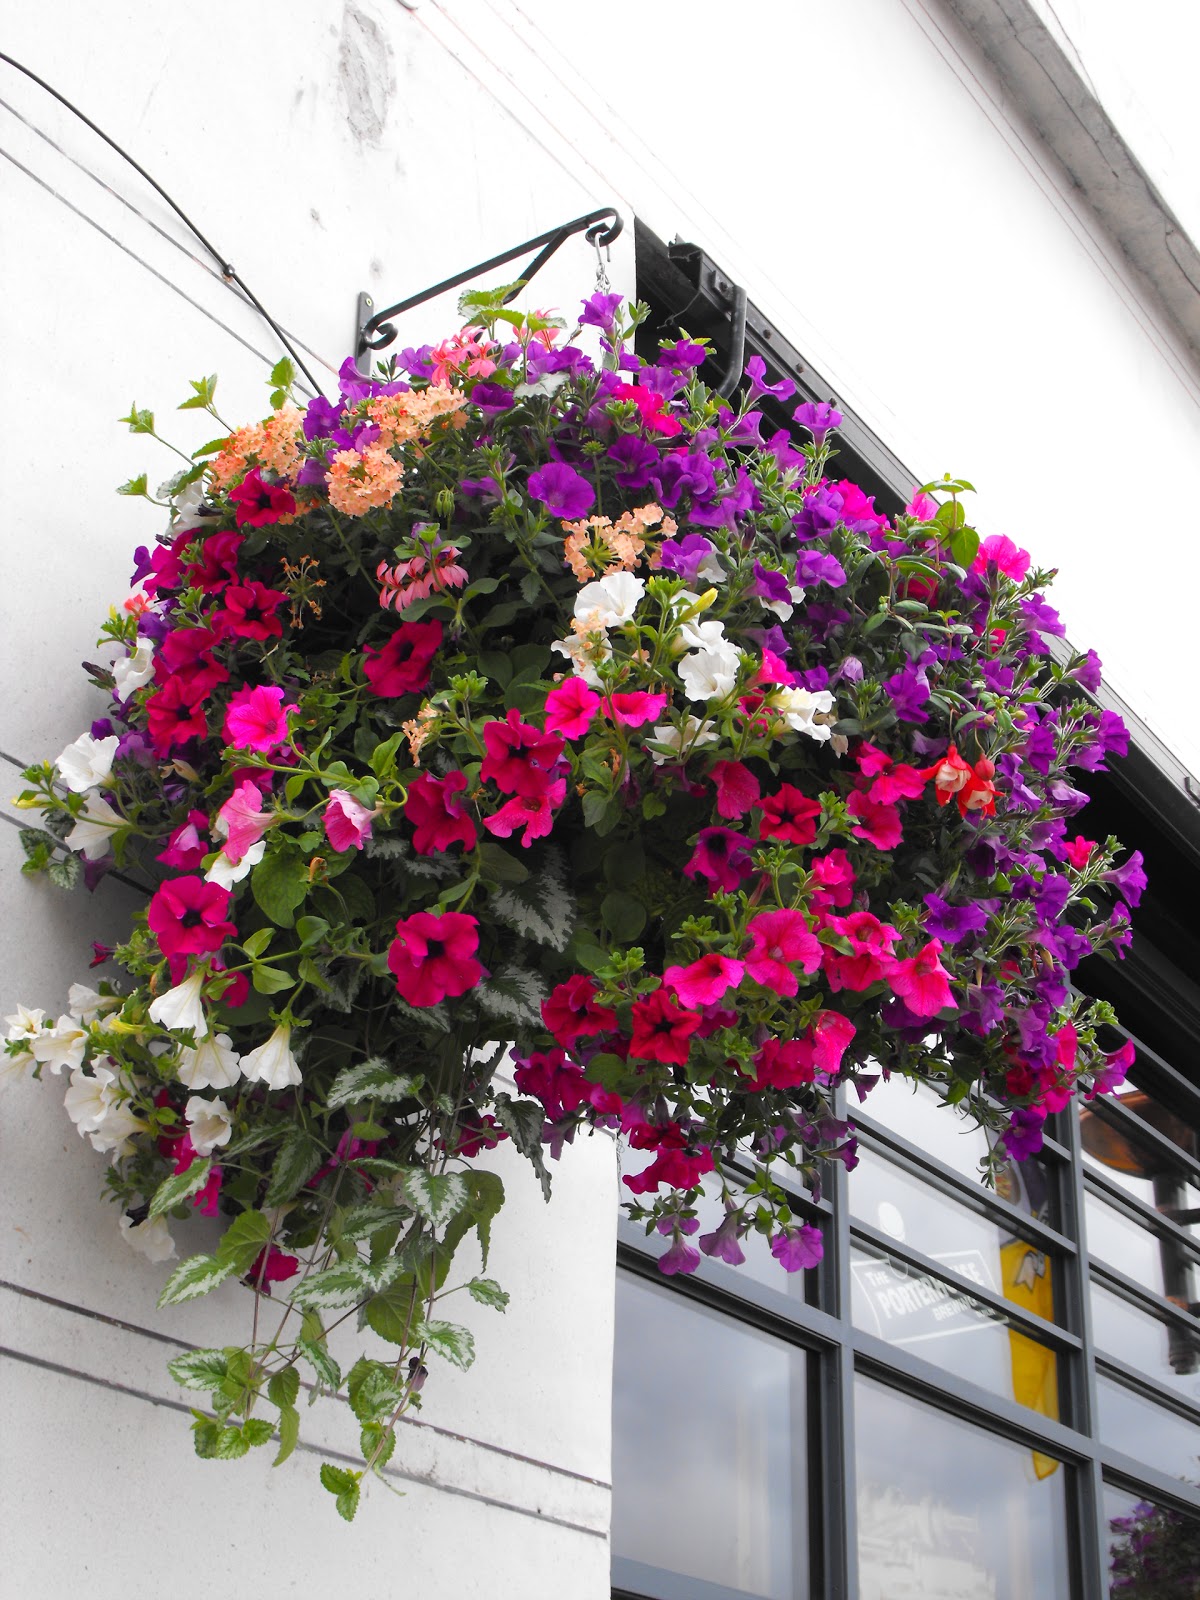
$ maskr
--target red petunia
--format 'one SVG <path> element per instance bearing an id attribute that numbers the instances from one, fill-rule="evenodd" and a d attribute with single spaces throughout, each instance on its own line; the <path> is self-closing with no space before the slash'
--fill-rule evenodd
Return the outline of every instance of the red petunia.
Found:
<path id="1" fill-rule="evenodd" d="M 794 997 L 800 985 L 793 965 L 799 964 L 808 975 L 814 973 L 821 965 L 823 950 L 819 941 L 812 932 L 803 913 L 797 910 L 782 909 L 758 914 L 746 928 L 752 945 L 745 958 L 746 971 L 753 980 L 783 996 Z"/>
<path id="2" fill-rule="evenodd" d="M 282 592 L 273 590 L 258 581 L 250 581 L 244 584 L 230 584 L 222 594 L 223 608 L 213 615 L 213 625 L 221 635 L 253 639 L 261 642 L 273 637 L 282 637 L 282 622 L 277 612 L 288 597 Z"/>
<path id="3" fill-rule="evenodd" d="M 166 758 L 173 748 L 187 744 L 192 739 L 206 737 L 208 730 L 202 695 L 192 695 L 183 679 L 175 678 L 147 698 L 145 710 L 153 753 Z"/>
<path id="4" fill-rule="evenodd" d="M 226 919 L 230 891 L 196 876 L 182 876 L 163 883 L 151 899 L 147 915 L 148 926 L 155 934 L 163 954 L 168 957 L 187 954 L 203 955 L 215 953 L 227 939 L 236 935 L 237 927 Z"/>
<path id="5" fill-rule="evenodd" d="M 776 794 L 764 797 L 760 803 L 762 817 L 759 829 L 759 839 L 773 838 L 802 847 L 810 845 L 814 842 L 821 809 L 819 802 L 810 799 L 792 785 L 784 784 Z"/>
<path id="6" fill-rule="evenodd" d="M 542 1017 L 546 1027 L 560 1045 L 568 1046 L 578 1039 L 608 1032 L 615 1028 L 617 1021 L 615 1011 L 595 1003 L 596 981 L 585 974 L 576 974 L 557 985 L 541 1006 Z"/>
<path id="7" fill-rule="evenodd" d="M 239 526 L 260 527 L 276 523 L 295 514 L 296 502 L 290 490 L 283 485 L 264 481 L 258 468 L 249 471 L 240 485 L 229 491 L 229 499 L 236 507 L 236 521 Z"/>
<path id="8" fill-rule="evenodd" d="M 232 530 L 225 530 L 207 537 L 200 546 L 199 559 L 187 567 L 185 576 L 188 584 L 208 592 L 217 591 L 236 579 L 238 552 L 246 537 Z"/>
<path id="9" fill-rule="evenodd" d="M 441 779 L 422 773 L 409 784 L 404 816 L 414 826 L 413 845 L 418 854 L 430 854 L 447 850 L 454 843 L 461 843 L 468 849 L 473 849 L 477 839 L 476 824 L 456 797 L 465 791 L 467 783 L 465 774 L 456 770 Z"/>
<path id="10" fill-rule="evenodd" d="M 423 692 L 429 684 L 432 663 L 442 644 L 443 628 L 439 621 L 403 623 L 380 649 L 368 645 L 364 649 L 364 672 L 371 690 L 381 698 L 396 698 L 405 694 Z"/>
<path id="11" fill-rule="evenodd" d="M 901 841 L 903 835 L 900 815 L 897 806 L 878 803 L 861 791 L 856 791 L 847 796 L 846 809 L 858 821 L 851 831 L 853 835 L 865 840 L 881 850 L 894 849 Z"/>
<path id="12" fill-rule="evenodd" d="M 389 946 L 387 962 L 402 998 L 415 1007 L 433 1006 L 446 998 L 464 994 L 486 976 L 485 970 L 474 957 L 478 947 L 478 921 L 470 914 L 450 912 L 440 913 L 419 912 L 396 923 L 396 937 Z"/>
<path id="13" fill-rule="evenodd" d="M 649 995 L 635 1000 L 632 1007 L 633 1029 L 629 1052 L 632 1057 L 675 1065 L 684 1065 L 688 1058 L 691 1036 L 700 1025 L 701 1017 L 681 1009 L 672 1002 L 664 989 L 660 988 Z"/>
<path id="14" fill-rule="evenodd" d="M 661 1148 L 654 1161 L 640 1174 L 623 1177 L 623 1183 L 634 1193 L 639 1194 L 658 1189 L 661 1185 L 680 1190 L 687 1190 L 697 1187 L 702 1176 L 715 1169 L 711 1150 L 705 1145 L 693 1153 L 673 1148 Z"/>
<path id="15" fill-rule="evenodd" d="M 519 710 L 511 708 L 503 721 L 497 720 L 484 725 L 482 734 L 487 753 L 480 770 L 481 778 L 495 782 L 502 792 L 532 798 L 543 796 L 551 786 L 553 770 L 564 749 L 564 739 L 544 733 L 531 724 L 522 721 Z"/>

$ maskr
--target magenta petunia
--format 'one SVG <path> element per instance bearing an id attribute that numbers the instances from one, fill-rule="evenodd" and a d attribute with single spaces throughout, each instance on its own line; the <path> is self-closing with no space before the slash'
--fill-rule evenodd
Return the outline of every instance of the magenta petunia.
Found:
<path id="1" fill-rule="evenodd" d="M 423 692 L 429 685 L 432 663 L 443 643 L 443 626 L 438 620 L 403 623 L 380 649 L 369 645 L 364 648 L 364 674 L 373 693 L 382 698 L 397 698 L 406 694 Z"/>
<path id="2" fill-rule="evenodd" d="M 545 794 L 553 782 L 553 770 L 564 749 L 564 739 L 543 732 L 531 724 L 522 721 L 519 710 L 511 708 L 504 719 L 484 724 L 482 735 L 487 754 L 481 765 L 480 776 L 485 781 L 494 781 L 503 793 L 535 798 Z"/>
<path id="3" fill-rule="evenodd" d="M 949 975 L 937 960 L 943 945 L 936 939 L 932 939 L 915 957 L 895 962 L 887 976 L 887 983 L 915 1016 L 931 1018 L 947 1008 L 954 1008 L 955 1004 L 949 981 Z"/>
<path id="4" fill-rule="evenodd" d="M 569 676 L 547 694 L 544 730 L 548 734 L 560 734 L 567 739 L 576 739 L 585 735 L 600 705 L 600 697 L 579 676 Z"/>
<path id="5" fill-rule="evenodd" d="M 182 876 L 163 883 L 152 897 L 147 914 L 147 922 L 165 956 L 214 954 L 227 939 L 236 936 L 237 928 L 227 919 L 230 891 L 196 876 Z"/>
<path id="6" fill-rule="evenodd" d="M 694 1009 L 720 1001 L 730 988 L 740 983 L 745 969 L 742 961 L 723 956 L 715 952 L 710 952 L 686 966 L 678 965 L 668 967 L 663 974 L 664 985 L 675 993 L 684 1006 Z"/>
<path id="7" fill-rule="evenodd" d="M 223 731 L 227 743 L 236 748 L 265 753 L 288 741 L 288 713 L 299 709 L 294 702 L 284 703 L 285 692 L 280 686 L 248 686 L 235 693 L 227 708 Z"/>
<path id="8" fill-rule="evenodd" d="M 655 721 L 663 715 L 669 696 L 666 692 L 657 693 L 641 690 L 616 693 L 608 696 L 605 702 L 605 711 L 610 711 L 615 721 L 623 726 L 640 727 Z"/>
<path id="9" fill-rule="evenodd" d="M 771 1253 L 787 1272 L 793 1272 L 815 1267 L 823 1259 L 823 1240 L 819 1229 L 808 1224 L 784 1229 L 773 1237 L 771 1243 Z"/>
<path id="10" fill-rule="evenodd" d="M 455 770 L 440 779 L 422 773 L 409 784 L 404 816 L 414 827 L 413 846 L 418 854 L 426 855 L 447 850 L 455 842 L 473 850 L 477 839 L 477 827 L 465 807 L 463 797 L 467 784 L 465 773 Z"/>
<path id="11" fill-rule="evenodd" d="M 736 831 L 721 827 L 709 827 L 701 830 L 692 856 L 683 869 L 687 876 L 704 878 L 716 889 L 733 893 L 753 870 L 749 853 L 750 841 Z"/>
<path id="12" fill-rule="evenodd" d="M 794 967 L 798 964 L 810 976 L 819 969 L 822 959 L 822 946 L 811 930 L 804 914 L 798 910 L 783 909 L 761 913 L 752 919 L 747 929 L 751 947 L 745 958 L 746 971 L 754 981 L 784 996 L 793 997 L 798 993 L 799 983 Z"/>
<path id="13" fill-rule="evenodd" d="M 444 998 L 460 996 L 478 984 L 487 973 L 475 957 L 478 949 L 478 921 L 470 914 L 451 912 L 440 913 L 419 912 L 396 922 L 396 937 L 388 947 L 387 962 L 401 997 L 412 1006 L 426 1007 L 440 1003 Z"/>
<path id="14" fill-rule="evenodd" d="M 332 789 L 323 816 L 326 835 L 335 851 L 344 852 L 350 849 L 361 850 L 367 840 L 371 837 L 375 813 L 345 790 Z"/>
<path id="15" fill-rule="evenodd" d="M 759 782 L 753 773 L 739 761 L 723 760 L 715 763 L 711 775 L 717 790 L 716 808 L 719 815 L 728 820 L 740 818 L 758 801 L 761 792 Z"/>
<path id="16" fill-rule="evenodd" d="M 522 846 L 529 849 L 534 839 L 548 835 L 553 825 L 553 808 L 561 804 L 566 791 L 566 780 L 560 777 L 539 795 L 514 795 L 494 814 L 484 818 L 483 825 L 486 830 L 499 837 L 509 838 L 518 829 L 523 829 Z"/>

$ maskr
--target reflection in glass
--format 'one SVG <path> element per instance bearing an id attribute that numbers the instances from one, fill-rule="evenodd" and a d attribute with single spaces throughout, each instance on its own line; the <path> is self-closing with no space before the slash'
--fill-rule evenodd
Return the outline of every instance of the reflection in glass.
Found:
<path id="1" fill-rule="evenodd" d="M 1058 1375 L 1055 1351 L 1012 1327 L 1008 1321 L 983 1304 L 898 1260 L 857 1247 L 851 1251 L 852 1315 L 856 1325 L 961 1378 L 1050 1417 L 1058 1417 Z"/>
<path id="2" fill-rule="evenodd" d="M 927 1085 L 915 1085 L 898 1074 L 886 1081 L 882 1079 L 872 1088 L 861 1108 L 862 1116 L 877 1123 L 965 1176 L 979 1180 L 981 1159 L 987 1156 L 995 1138 L 953 1108 L 945 1106 L 941 1097 Z"/>
<path id="3" fill-rule="evenodd" d="M 1185 1307 L 1194 1298 L 1195 1264 L 1191 1252 L 1176 1239 L 1163 1237 L 1140 1224 L 1096 1194 L 1088 1190 L 1085 1196 L 1086 1243 L 1090 1254 L 1131 1278 L 1143 1287 Z"/>
<path id="4" fill-rule="evenodd" d="M 1200 1518 L 1157 1505 L 1106 1484 L 1104 1498 L 1104 1511 L 1108 1537 L 1108 1570 L 1111 1600 L 1195 1600 L 1200 1591 Z"/>
<path id="5" fill-rule="evenodd" d="M 1098 1348 L 1166 1386 L 1194 1404 L 1200 1405 L 1200 1335 L 1185 1322 L 1153 1315 L 1103 1287 L 1093 1278 L 1091 1289 L 1093 1335 Z"/>
<path id="6" fill-rule="evenodd" d="M 1099 1436 L 1105 1444 L 1173 1476 L 1194 1480 L 1200 1475 L 1200 1412 L 1195 1421 L 1155 1402 L 1098 1371 L 1096 1378 L 1099 1414 Z"/>
<path id="7" fill-rule="evenodd" d="M 1080 1128 L 1084 1162 L 1131 1195 L 1182 1226 L 1200 1242 L 1193 1215 L 1200 1206 L 1200 1191 L 1188 1180 L 1183 1166 L 1150 1142 L 1106 1119 L 1102 1104 L 1083 1108 L 1080 1113 Z M 1188 1132 L 1179 1123 L 1180 1140 Z"/>
<path id="8" fill-rule="evenodd" d="M 768 1600 L 806 1600 L 807 1585 L 805 1353 L 625 1274 L 618 1274 L 614 1399 L 612 1547 L 615 1556 Z M 652 1574 L 643 1580 L 654 1594 Z"/>
<path id="9" fill-rule="evenodd" d="M 860 1579 L 858 1600 L 1070 1600 L 1063 1465 L 860 1377 L 856 1384 L 857 1504 Z"/>

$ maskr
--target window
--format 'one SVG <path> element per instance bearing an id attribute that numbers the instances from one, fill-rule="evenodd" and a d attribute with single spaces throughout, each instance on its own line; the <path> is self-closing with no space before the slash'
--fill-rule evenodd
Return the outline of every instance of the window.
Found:
<path id="1" fill-rule="evenodd" d="M 1041 1158 L 1006 1167 L 994 1192 L 975 1177 L 987 1139 L 908 1084 L 881 1085 L 859 1112 L 862 1164 L 852 1175 L 838 1170 L 826 1197 L 797 1196 L 796 1210 L 824 1230 L 826 1259 L 798 1283 L 766 1260 L 734 1269 L 709 1259 L 692 1278 L 664 1280 L 641 1230 L 620 1224 L 614 1412 L 613 1591 L 658 1600 L 906 1600 L 1086 1600 L 1128 1592 L 1190 1600 L 1200 1564 L 1200 989 L 1187 974 L 1200 971 L 1200 816 L 1169 756 L 1143 733 L 1119 773 L 1096 775 L 1089 830 L 1114 831 L 1145 853 L 1151 886 L 1126 963 L 1079 970 L 1083 985 L 1110 998 L 1138 1039 L 1139 1063 L 1124 1094 L 1058 1115 Z M 662 243 L 638 226 L 639 295 L 656 306 L 646 337 L 680 324 L 715 341 L 717 366 L 728 353 L 728 286 L 700 250 Z M 851 422 L 841 464 L 891 510 L 911 480 L 880 444 Z M 828 399 L 828 391 L 749 305 L 745 348 L 799 383 L 802 398 Z M 1125 1590 L 1162 1548 L 1160 1587 Z"/>

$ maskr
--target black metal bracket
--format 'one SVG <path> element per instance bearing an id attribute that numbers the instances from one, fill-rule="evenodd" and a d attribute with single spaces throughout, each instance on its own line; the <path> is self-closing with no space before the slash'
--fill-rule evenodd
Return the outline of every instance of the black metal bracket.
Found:
<path id="1" fill-rule="evenodd" d="M 358 295 L 355 358 L 360 370 L 368 370 L 371 352 L 385 348 L 397 338 L 397 332 L 390 319 L 474 278 L 533 250 L 538 252 L 521 274 L 519 283 L 505 299 L 508 304 L 569 237 L 581 232 L 597 250 L 611 245 L 623 231 L 623 220 L 614 208 L 606 207 L 575 219 L 519 244 L 390 307 L 376 313 L 371 297 L 363 291 Z"/>

